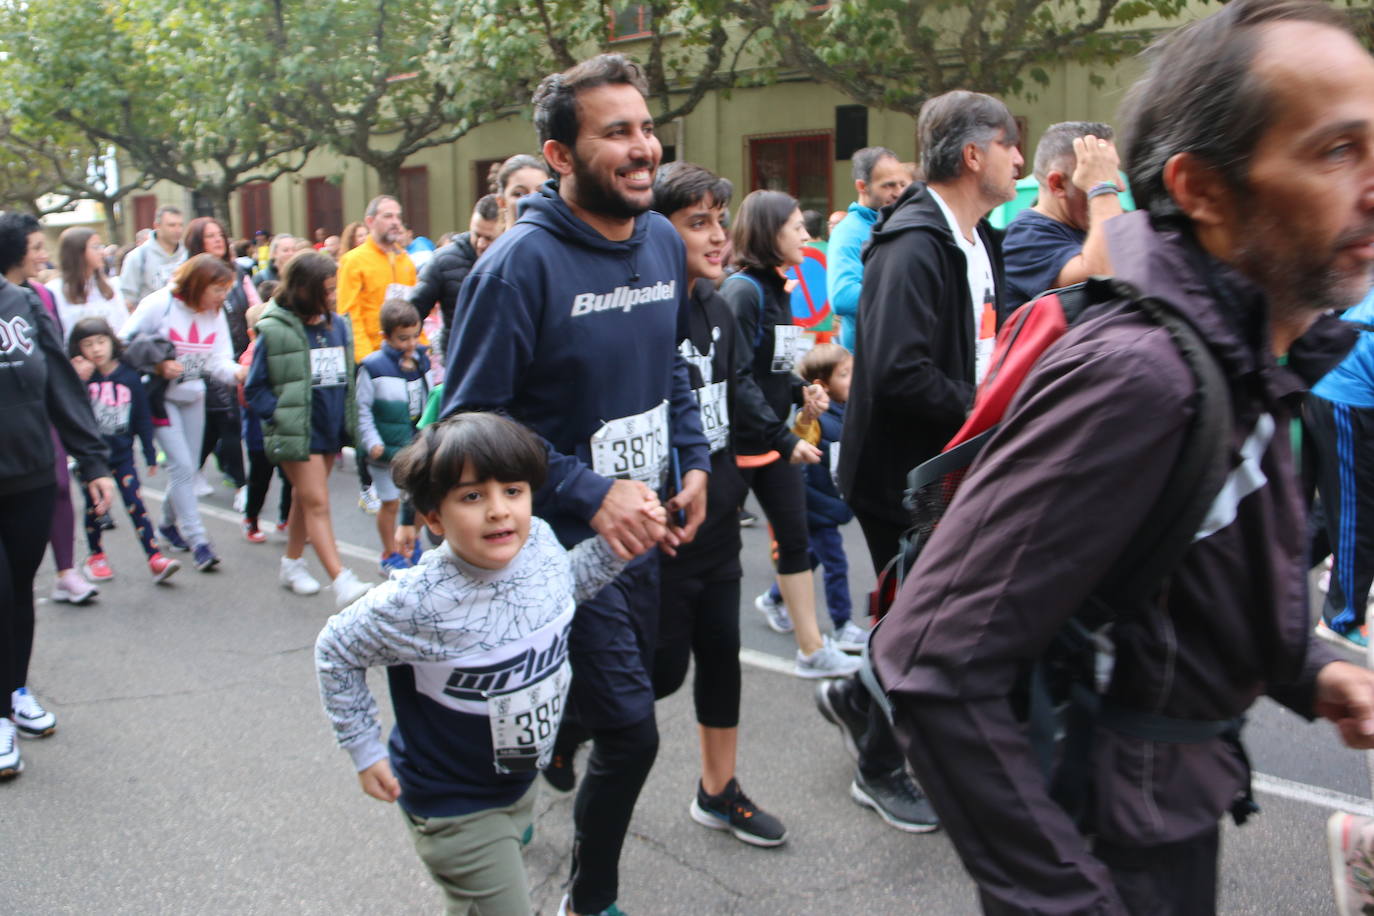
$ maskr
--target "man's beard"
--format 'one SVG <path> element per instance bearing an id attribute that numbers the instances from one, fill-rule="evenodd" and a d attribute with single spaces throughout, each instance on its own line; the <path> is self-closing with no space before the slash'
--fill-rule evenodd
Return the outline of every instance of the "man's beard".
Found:
<path id="1" fill-rule="evenodd" d="M 646 195 L 646 202 L 642 204 L 626 197 L 615 189 L 613 184 L 590 170 L 574 150 L 571 157 L 575 184 L 577 204 L 587 211 L 614 219 L 631 219 L 647 211 L 652 201 L 651 195 Z M 640 160 L 631 164 L 627 169 L 645 168 L 652 173 L 654 166 L 647 160 Z"/>
<path id="2" fill-rule="evenodd" d="M 1273 213 L 1262 212 L 1260 207 L 1251 206 L 1241 219 L 1247 233 L 1237 254 L 1237 268 L 1263 290 L 1270 305 L 1271 317 L 1278 320 L 1317 314 L 1330 310 L 1344 310 L 1356 304 L 1368 294 L 1374 274 L 1368 264 L 1355 272 L 1340 270 L 1336 264 L 1344 247 L 1374 234 L 1374 225 L 1365 225 L 1341 234 L 1319 254 Z"/>

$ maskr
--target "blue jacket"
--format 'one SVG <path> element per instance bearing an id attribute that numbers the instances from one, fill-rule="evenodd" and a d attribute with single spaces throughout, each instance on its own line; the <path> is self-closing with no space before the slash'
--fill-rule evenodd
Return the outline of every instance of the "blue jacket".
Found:
<path id="1" fill-rule="evenodd" d="M 1326 400 L 1358 408 L 1374 408 L 1374 332 L 1361 332 L 1354 348 L 1344 360 L 1327 374 L 1311 389 L 1312 393 Z M 1364 300 L 1341 315 L 1344 320 L 1374 324 L 1374 292 L 1371 292 Z"/>
<path id="2" fill-rule="evenodd" d="M 708 443 L 702 431 L 697 400 L 677 344 L 689 334 L 684 245 L 668 219 L 650 211 L 636 217 L 632 236 L 626 241 L 610 241 L 572 214 L 552 181 L 522 201 L 521 216 L 474 265 L 459 294 L 445 365 L 449 367 L 442 414 L 474 410 L 501 410 L 544 437 L 550 450 L 549 481 L 536 496 L 534 512 L 549 522 L 566 547 L 591 535 L 590 521 L 611 486 L 610 476 L 629 476 L 629 472 L 603 475 L 592 470 L 599 454 L 603 470 L 619 469 L 618 456 L 608 456 L 603 437 L 594 455 L 592 439 L 609 422 L 654 411 L 667 404 L 669 442 L 653 444 L 660 454 L 666 444 L 678 450 L 681 470 L 710 470 Z"/>
<path id="3" fill-rule="evenodd" d="M 853 517 L 852 511 L 842 498 L 835 485 L 832 464 L 832 451 L 839 441 L 844 421 L 844 405 L 832 402 L 829 410 L 818 418 L 821 429 L 821 438 L 818 446 L 822 453 L 822 459 L 818 464 L 804 465 L 808 525 L 809 529 L 840 526 L 849 522 Z"/>
<path id="4" fill-rule="evenodd" d="M 827 295 L 833 313 L 841 319 L 841 344 L 853 352 L 855 344 L 856 319 L 863 278 L 862 248 L 867 241 L 878 218 L 878 211 L 856 202 L 849 205 L 847 214 L 833 229 L 827 247 Z"/>
<path id="5" fill-rule="evenodd" d="M 413 440 L 417 432 L 416 423 L 422 414 L 428 394 L 427 374 L 430 364 L 426 346 L 417 347 L 414 355 L 415 371 L 407 372 L 400 367 L 401 353 L 385 341 L 382 348 L 366 357 L 358 367 L 355 385 L 355 396 L 358 406 L 358 435 L 360 451 L 370 463 L 385 464 Z M 370 458 L 371 448 L 381 444 L 384 450 L 380 461 Z"/>

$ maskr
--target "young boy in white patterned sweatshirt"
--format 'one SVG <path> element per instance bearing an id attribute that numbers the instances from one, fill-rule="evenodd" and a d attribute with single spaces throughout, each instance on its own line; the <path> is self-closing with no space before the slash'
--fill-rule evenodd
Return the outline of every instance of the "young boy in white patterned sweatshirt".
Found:
<path id="1" fill-rule="evenodd" d="M 447 914 L 529 914 L 530 905 L 521 852 L 521 840 L 531 823 L 535 777 L 551 756 L 571 675 L 566 653 L 574 608 L 613 579 L 631 557 L 618 555 L 598 536 L 565 551 L 545 521 L 531 516 L 532 496 L 547 476 L 546 448 L 534 434 L 514 422 L 490 413 L 467 413 L 430 426 L 393 460 L 393 474 L 429 528 L 445 542 L 329 620 L 316 643 L 316 663 L 323 702 L 341 746 L 350 753 L 365 794 L 386 802 L 398 801 L 418 853 L 445 894 Z M 396 724 L 387 747 L 382 744 L 376 704 L 366 684 L 366 668 L 386 665 Z M 642 511 L 663 526 L 667 516 L 655 497 L 647 497 Z"/>

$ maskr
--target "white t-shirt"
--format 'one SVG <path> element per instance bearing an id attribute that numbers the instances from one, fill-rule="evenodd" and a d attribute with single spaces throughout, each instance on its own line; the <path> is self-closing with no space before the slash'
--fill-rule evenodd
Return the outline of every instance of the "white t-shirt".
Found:
<path id="1" fill-rule="evenodd" d="M 46 287 L 53 296 L 64 336 L 64 342 L 69 338 L 75 324 L 85 318 L 102 318 L 108 323 L 117 336 L 130 316 L 123 295 L 113 281 L 107 281 L 111 288 L 111 295 L 108 299 L 102 295 L 93 276 L 88 282 L 85 303 L 73 304 L 69 302 L 65 292 L 63 280 L 60 275 L 47 283 Z"/>
<path id="2" fill-rule="evenodd" d="M 986 372 L 992 353 L 996 330 L 995 304 L 996 300 L 995 283 L 990 257 L 975 228 L 972 242 L 965 238 L 953 212 L 933 188 L 927 187 L 927 191 L 937 203 L 945 217 L 956 242 L 966 259 L 967 280 L 975 334 L 976 360 L 975 382 L 981 382 Z"/>

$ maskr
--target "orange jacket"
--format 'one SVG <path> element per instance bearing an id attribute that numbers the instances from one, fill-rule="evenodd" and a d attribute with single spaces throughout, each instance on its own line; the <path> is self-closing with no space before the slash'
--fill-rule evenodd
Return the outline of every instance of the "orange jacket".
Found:
<path id="1" fill-rule="evenodd" d="M 369 236 L 362 244 L 345 253 L 340 260 L 337 282 L 337 312 L 350 317 L 355 339 L 355 360 L 359 362 L 382 347 L 383 337 L 380 324 L 380 312 L 388 287 L 395 285 L 413 287 L 417 282 L 417 273 L 412 261 L 404 251 L 387 253 Z"/>

